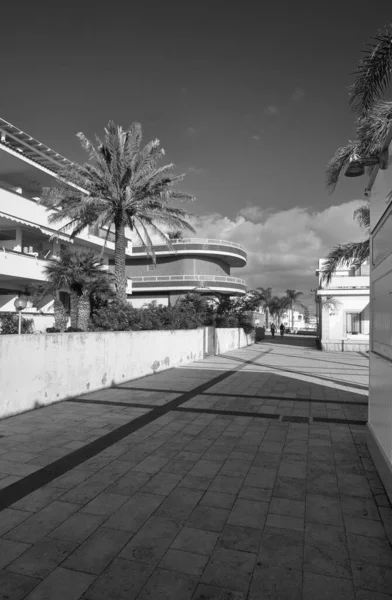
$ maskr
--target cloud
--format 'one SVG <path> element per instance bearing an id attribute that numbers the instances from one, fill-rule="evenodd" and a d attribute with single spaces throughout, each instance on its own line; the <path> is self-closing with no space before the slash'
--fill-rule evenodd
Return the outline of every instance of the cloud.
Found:
<path id="1" fill-rule="evenodd" d="M 301 88 L 296 88 L 291 97 L 293 101 L 297 102 L 302 100 L 305 96 L 305 90 L 304 90 Z"/>
<path id="2" fill-rule="evenodd" d="M 315 274 L 319 257 L 324 257 L 333 246 L 348 241 L 360 241 L 365 236 L 353 219 L 353 213 L 364 201 L 354 200 L 338 206 L 332 206 L 320 211 L 314 211 L 308 208 L 298 207 L 280 211 L 253 206 L 244 207 L 235 218 L 229 218 L 216 213 L 198 217 L 193 223 L 198 237 L 219 238 L 236 242 L 244 246 L 248 253 L 248 263 L 246 267 L 233 270 L 232 275 L 246 279 L 249 288 L 262 287 L 272 287 L 275 293 L 283 293 L 287 289 L 296 289 L 302 291 L 306 300 L 311 301 L 313 296 L 309 291 L 317 285 Z"/>
<path id="3" fill-rule="evenodd" d="M 185 131 L 186 135 L 191 136 L 195 135 L 196 131 L 197 130 L 193 127 L 187 127 Z"/>
<path id="4" fill-rule="evenodd" d="M 279 114 L 279 110 L 277 106 L 273 105 L 268 105 L 264 110 L 264 114 L 267 115 L 271 116 L 275 116 Z"/>
<path id="5" fill-rule="evenodd" d="M 254 134 L 253 136 L 252 134 L 252 139 L 256 141 L 259 141 L 261 137 L 259 134 Z"/>

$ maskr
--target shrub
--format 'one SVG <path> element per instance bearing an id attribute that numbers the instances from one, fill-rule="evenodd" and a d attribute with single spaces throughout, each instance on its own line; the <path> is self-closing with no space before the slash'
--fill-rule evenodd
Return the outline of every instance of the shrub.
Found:
<path id="1" fill-rule="evenodd" d="M 12 313 L 0 315 L 0 322 L 1 334 L 18 334 L 18 326 L 19 318 L 18 314 Z M 30 334 L 34 333 L 34 320 L 25 318 L 22 317 L 21 330 L 21 334 Z"/>
<path id="2" fill-rule="evenodd" d="M 60 333 L 61 331 L 61 330 L 54 327 L 49 327 L 47 328 L 46 329 L 46 333 Z"/>

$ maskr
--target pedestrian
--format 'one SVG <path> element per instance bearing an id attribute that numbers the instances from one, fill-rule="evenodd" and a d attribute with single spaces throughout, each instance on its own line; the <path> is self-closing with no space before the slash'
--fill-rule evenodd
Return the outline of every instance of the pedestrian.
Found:
<path id="1" fill-rule="evenodd" d="M 273 322 L 270 327 L 271 333 L 273 338 L 274 336 L 275 338 L 275 325 Z"/>
<path id="2" fill-rule="evenodd" d="M 280 328 L 280 335 L 283 336 L 285 331 L 285 327 L 283 323 L 281 323 Z"/>

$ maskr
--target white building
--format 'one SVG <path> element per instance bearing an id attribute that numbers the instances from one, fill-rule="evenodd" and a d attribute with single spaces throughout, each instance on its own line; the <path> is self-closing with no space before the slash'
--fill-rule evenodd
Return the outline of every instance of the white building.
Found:
<path id="1" fill-rule="evenodd" d="M 336 271 L 329 284 L 323 282 L 320 274 L 326 259 L 319 259 L 319 266 L 316 272 L 319 280 L 316 296 L 318 325 L 318 334 L 321 340 L 322 350 L 347 351 L 369 351 L 369 346 L 370 290 L 369 264 L 364 264 L 358 269 L 343 267 Z"/>
<path id="2" fill-rule="evenodd" d="M 104 244 L 104 230 L 95 235 L 90 232 L 85 232 L 72 239 L 69 233 L 58 233 L 62 223 L 54 225 L 49 222 L 49 212 L 38 202 L 43 187 L 59 185 L 57 174 L 59 168 L 69 161 L 41 143 L 0 118 L 0 313 L 15 312 L 14 301 L 20 294 L 28 294 L 39 283 L 45 281 L 44 268 L 49 257 L 57 256 L 64 245 L 81 246 L 93 249 L 99 255 Z M 48 297 L 38 308 L 33 307 L 30 301 L 23 313 L 24 318 L 34 318 L 35 330 L 45 332 L 47 327 L 53 326 L 53 299 Z M 108 241 L 102 257 L 106 265 L 114 256 L 114 241 Z M 65 288 L 61 294 L 63 302 L 67 306 L 68 293 Z M 132 243 L 128 242 L 127 255 L 132 255 Z M 132 281 L 128 279 L 128 293 L 132 293 Z"/>

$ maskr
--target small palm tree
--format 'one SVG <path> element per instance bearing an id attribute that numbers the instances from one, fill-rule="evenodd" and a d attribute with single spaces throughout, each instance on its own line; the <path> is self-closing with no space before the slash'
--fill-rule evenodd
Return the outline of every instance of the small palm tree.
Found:
<path id="1" fill-rule="evenodd" d="M 295 290 L 296 289 L 289 289 L 287 290 L 286 291 L 286 296 L 288 300 L 291 312 L 291 327 L 293 330 L 294 326 L 294 314 L 293 312 L 295 303 L 296 304 L 300 304 L 298 301 L 299 296 L 303 295 L 303 293 Z"/>
<path id="2" fill-rule="evenodd" d="M 179 240 L 183 239 L 183 232 L 180 230 L 175 230 L 177 231 L 168 232 L 167 237 L 168 235 L 169 240 Z"/>
<path id="3" fill-rule="evenodd" d="M 267 288 L 259 287 L 255 290 L 259 295 L 260 299 L 260 303 L 264 310 L 265 314 L 265 325 L 267 329 L 269 325 L 269 303 L 272 297 L 272 289 L 271 287 Z"/>
<path id="4" fill-rule="evenodd" d="M 339 267 L 345 265 L 357 268 L 369 260 L 370 252 L 370 241 L 369 237 L 370 223 L 370 208 L 368 203 L 354 211 L 354 217 L 362 229 L 366 232 L 368 237 L 364 241 L 358 242 L 349 242 L 345 244 L 339 245 L 329 252 L 327 259 L 323 266 L 321 273 L 321 279 L 327 284 L 329 284 L 333 275 Z"/>
<path id="5" fill-rule="evenodd" d="M 141 147 L 142 137 L 142 129 L 140 124 L 134 122 L 127 131 L 110 120 L 105 131 L 104 141 L 96 137 L 96 146 L 80 132 L 78 136 L 84 149 L 89 155 L 89 161 L 82 166 L 74 164 L 58 171 L 58 175 L 65 186 L 44 189 L 42 203 L 55 211 L 49 217 L 52 223 L 68 221 L 60 230 L 72 229 L 72 237 L 89 227 L 106 228 L 107 233 L 105 243 L 113 226 L 115 234 L 115 278 L 118 301 L 125 302 L 127 298 L 126 290 L 127 282 L 125 265 L 126 235 L 127 227 L 133 232 L 155 261 L 155 256 L 151 235 L 156 234 L 170 244 L 170 240 L 161 228 L 184 229 L 195 231 L 186 219 L 191 215 L 182 209 L 170 205 L 171 201 L 195 200 L 191 195 L 174 189 L 175 185 L 184 179 L 184 175 L 175 176 L 172 172 L 175 165 L 157 166 L 164 155 L 164 150 L 160 148 L 159 140 L 154 140 Z"/>
<path id="6" fill-rule="evenodd" d="M 71 327 L 80 329 L 86 331 L 88 327 L 88 323 L 90 315 L 90 301 L 91 295 L 99 290 L 106 290 L 110 288 L 110 276 L 104 268 L 100 259 L 94 256 L 92 251 L 85 249 L 72 251 L 65 247 L 61 252 L 59 257 L 53 257 L 49 259 L 48 264 L 45 268 L 45 272 L 47 279 L 46 291 L 58 292 L 62 288 L 69 288 L 70 292 L 70 297 Z"/>

